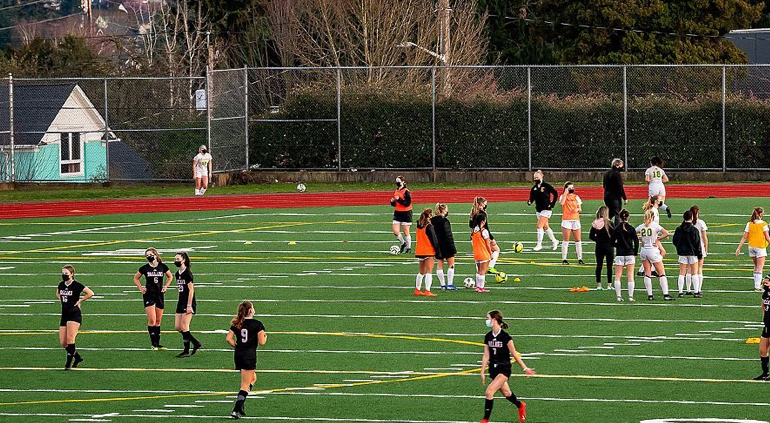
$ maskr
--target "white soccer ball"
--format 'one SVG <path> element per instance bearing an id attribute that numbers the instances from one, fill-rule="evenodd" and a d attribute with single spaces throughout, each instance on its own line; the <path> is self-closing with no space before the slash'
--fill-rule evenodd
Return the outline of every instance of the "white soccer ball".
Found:
<path id="1" fill-rule="evenodd" d="M 469 277 L 464 279 L 464 284 L 465 288 L 472 289 L 473 287 L 474 289 L 476 284 L 474 279 Z"/>
<path id="2" fill-rule="evenodd" d="M 300 182 L 297 186 L 297 191 L 301 193 L 305 192 L 307 188 L 305 184 L 301 183 Z"/>
<path id="3" fill-rule="evenodd" d="M 390 252 L 392 255 L 396 255 L 400 254 L 400 247 L 395 245 L 390 247 Z"/>

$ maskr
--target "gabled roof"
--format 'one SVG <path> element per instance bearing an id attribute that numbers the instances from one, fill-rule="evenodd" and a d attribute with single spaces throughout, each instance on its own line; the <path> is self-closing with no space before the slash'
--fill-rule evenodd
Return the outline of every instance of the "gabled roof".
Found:
<path id="1" fill-rule="evenodd" d="M 65 103 L 75 89 L 78 84 L 50 84 L 48 85 L 14 85 L 13 89 L 14 105 L 14 144 L 19 145 L 35 145 L 39 144 L 44 133 L 51 125 Z M 0 146 L 9 144 L 9 96 L 7 85 L 0 87 Z"/>

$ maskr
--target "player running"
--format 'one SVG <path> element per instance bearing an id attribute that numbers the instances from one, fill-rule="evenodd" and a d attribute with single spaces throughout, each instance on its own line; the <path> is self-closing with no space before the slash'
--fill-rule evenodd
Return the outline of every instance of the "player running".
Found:
<path id="1" fill-rule="evenodd" d="M 770 275 L 766 275 L 763 280 L 763 291 L 761 299 L 761 306 L 763 313 L 763 328 L 760 339 L 759 349 L 759 353 L 762 371 L 762 374 L 752 379 L 757 380 L 761 380 L 766 381 L 770 380 L 770 371 L 769 369 L 770 357 L 768 356 L 770 348 Z"/>
<path id="2" fill-rule="evenodd" d="M 246 416 L 244 404 L 249 393 L 257 379 L 255 371 L 257 358 L 256 351 L 259 346 L 264 346 L 267 341 L 267 335 L 263 323 L 253 318 L 255 311 L 250 301 L 243 301 L 238 308 L 237 316 L 231 320 L 231 326 L 226 337 L 226 342 L 234 348 L 234 359 L 235 369 L 240 371 L 241 377 L 240 387 L 234 408 L 231 414 L 231 418 L 236 419 Z"/>
<path id="3" fill-rule="evenodd" d="M 683 214 L 683 222 L 675 231 L 672 242 L 676 248 L 679 259 L 678 296 L 681 299 L 684 295 L 684 289 L 686 274 L 690 273 L 693 285 L 699 286 L 698 263 L 702 256 L 701 243 L 699 231 L 693 224 L 693 213 L 689 210 Z"/>
<path id="4" fill-rule="evenodd" d="M 663 160 L 656 156 L 650 159 L 650 167 L 645 172 L 645 179 L 649 185 L 648 189 L 649 197 L 657 196 L 660 201 L 660 209 L 666 211 L 668 218 L 672 218 L 672 213 L 668 206 L 665 203 L 666 191 L 664 183 L 667 183 L 669 180 L 665 172 L 661 167 L 663 166 Z"/>
<path id="5" fill-rule="evenodd" d="M 603 263 L 606 259 L 607 267 L 607 290 L 612 289 L 612 270 L 614 258 L 614 250 L 611 236 L 612 230 L 612 225 L 609 219 L 608 210 L 607 206 L 600 206 L 596 214 L 596 219 L 592 222 L 592 226 L 588 237 L 596 243 L 595 250 L 596 263 L 595 274 L 597 286 L 596 290 L 603 290 L 601 280 Z"/>
<path id="6" fill-rule="evenodd" d="M 660 281 L 660 285 L 664 295 L 664 300 L 670 301 L 675 299 L 669 295 L 668 283 L 664 267 L 662 262 L 665 252 L 660 245 L 660 241 L 668 237 L 669 233 L 658 224 L 654 222 L 654 213 L 651 208 L 644 213 L 644 223 L 635 229 L 640 236 L 642 247 L 640 257 L 641 257 L 644 270 L 644 282 L 649 301 L 653 301 L 654 297 L 652 292 L 651 269 L 654 267 L 659 275 Z"/>
<path id="7" fill-rule="evenodd" d="M 503 330 L 509 328 L 499 311 L 495 310 L 487 314 L 486 326 L 492 330 L 485 335 L 484 344 L 484 351 L 481 366 L 481 373 L 482 385 L 486 385 L 486 377 L 485 370 L 488 368 L 491 381 L 485 392 L 485 398 L 484 417 L 480 423 L 488 423 L 493 408 L 494 394 L 499 391 L 504 397 L 518 408 L 520 422 L 526 422 L 526 403 L 518 399 L 509 387 L 508 382 L 512 372 L 511 355 L 522 370 L 528 377 L 536 374 L 534 370 L 527 367 L 516 350 L 511 336 Z"/>
<path id="8" fill-rule="evenodd" d="M 492 255 L 491 236 L 486 226 L 486 213 L 477 213 L 472 222 L 473 228 L 471 235 L 474 259 L 476 266 L 476 276 L 475 274 L 476 283 L 475 292 L 484 293 L 490 292 L 485 287 L 485 276 L 487 272 Z"/>
<path id="9" fill-rule="evenodd" d="M 469 226 L 472 230 L 477 226 L 474 222 L 477 215 L 482 214 L 485 222 L 485 227 L 489 236 L 489 242 L 491 249 L 491 254 L 487 271 L 490 273 L 499 273 L 495 267 L 497 261 L 500 253 L 500 248 L 488 228 L 487 201 L 484 197 L 479 196 L 474 198 L 474 201 L 470 215 Z"/>
<path id="10" fill-rule="evenodd" d="M 400 253 L 407 253 L 411 251 L 411 237 L 409 228 L 412 224 L 412 200 L 410 191 L 407 188 L 406 180 L 401 176 L 397 176 L 395 184 L 397 188 L 390 201 L 391 206 L 395 208 L 393 217 L 392 227 L 394 235 L 400 241 Z"/>
<path id="11" fill-rule="evenodd" d="M 748 252 L 753 261 L 754 265 L 753 275 L 755 291 L 760 292 L 760 287 L 762 279 L 762 274 L 767 254 L 766 248 L 770 242 L 770 238 L 768 224 L 763 219 L 764 211 L 762 207 L 755 207 L 750 220 L 747 224 L 742 238 L 734 254 L 738 256 L 743 245 L 748 238 Z"/>
<path id="12" fill-rule="evenodd" d="M 175 274 L 179 296 L 176 309 L 175 320 L 175 330 L 182 334 L 184 348 L 183 352 L 177 355 L 178 358 L 184 358 L 195 354 L 201 348 L 201 344 L 190 332 L 190 323 L 193 316 L 196 312 L 196 307 L 195 290 L 193 282 L 193 275 L 190 269 L 191 265 L 189 257 L 186 252 L 180 252 L 175 255 L 174 264 L 178 269 Z M 193 346 L 192 352 L 190 352 L 190 346 L 191 342 Z"/>
<path id="13" fill-rule="evenodd" d="M 537 227 L 537 244 L 532 251 L 541 251 L 544 234 L 547 234 L 553 245 L 553 250 L 557 250 L 559 243 L 549 225 L 549 220 L 552 215 L 552 210 L 556 203 L 558 198 L 558 191 L 552 186 L 544 181 L 544 176 L 542 170 L 537 170 L 534 174 L 534 184 L 530 192 L 530 196 L 527 202 L 528 206 L 534 203 L 536 207 Z"/>
<path id="14" fill-rule="evenodd" d="M 430 208 L 426 208 L 422 212 L 418 221 L 416 233 L 417 237 L 416 251 L 415 255 L 419 262 L 419 270 L 416 279 L 414 295 L 419 296 L 434 297 L 437 295 L 431 292 L 432 282 L 432 274 L 434 261 L 437 257 L 441 261 L 441 251 L 435 231 L 431 223 L 432 211 Z M 421 291 L 423 279 L 425 280 L 425 292 Z"/>
<path id="15" fill-rule="evenodd" d="M 138 270 L 134 276 L 133 281 L 143 295 L 143 301 L 148 320 L 148 331 L 151 342 L 151 346 L 153 350 L 165 350 L 166 348 L 160 345 L 161 331 L 161 322 L 165 306 L 164 295 L 173 278 L 169 268 L 162 262 L 159 252 L 154 248 L 148 248 L 145 252 L 145 256 L 148 262 Z M 145 286 L 141 286 L 140 277 L 145 277 Z"/>
<path id="16" fill-rule="evenodd" d="M 693 291 L 696 297 L 702 297 L 702 289 L 704 281 L 703 270 L 703 263 L 708 254 L 708 238 L 707 234 L 708 228 L 705 222 L 700 217 L 700 211 L 697 205 L 693 205 L 690 210 L 693 214 L 694 225 L 700 231 L 700 236 L 702 255 L 698 263 L 697 268 L 698 271 L 697 286 L 693 286 Z M 688 274 L 686 278 L 687 286 L 687 296 L 691 291 L 691 275 Z"/>
<path id="17" fill-rule="evenodd" d="M 615 266 L 615 278 L 614 285 L 617 301 L 622 302 L 621 278 L 624 267 L 627 273 L 629 302 L 634 302 L 634 291 L 635 287 L 634 274 L 635 258 L 639 251 L 639 240 L 635 228 L 629 224 L 630 213 L 626 209 L 622 209 L 618 215 L 618 223 L 613 230 L 612 239 L 613 244 L 616 249 L 616 254 L 614 262 Z"/>
<path id="18" fill-rule="evenodd" d="M 563 237 L 562 246 L 562 264 L 568 265 L 567 256 L 571 236 L 574 237 L 577 256 L 579 264 L 583 265 L 582 254 L 581 233 L 580 214 L 582 211 L 582 201 L 579 196 L 575 193 L 575 188 L 573 183 L 568 181 L 564 185 L 563 193 L 559 198 L 559 202 L 562 207 L 562 233 Z"/>
<path id="19" fill-rule="evenodd" d="M 77 368 L 83 359 L 76 350 L 76 339 L 79 328 L 82 323 L 81 305 L 94 295 L 93 291 L 74 279 L 75 272 L 74 267 L 67 265 L 62 268 L 62 279 L 57 288 L 56 296 L 61 304 L 61 313 L 59 331 L 59 340 L 61 345 L 67 353 L 66 363 L 64 370 L 69 370 L 72 368 Z M 85 293 L 84 297 L 80 298 L 81 293 Z"/>
<path id="20" fill-rule="evenodd" d="M 441 257 L 437 259 L 437 268 L 436 273 L 440 283 L 442 290 L 454 290 L 458 289 L 453 284 L 455 268 L 455 257 L 457 252 L 452 232 L 451 223 L 448 219 L 449 211 L 447 205 L 442 203 L 437 203 L 435 207 L 435 215 L 431 218 L 431 222 L 438 241 Z M 445 260 L 448 267 L 446 274 L 446 281 L 443 265 Z"/>
<path id="21" fill-rule="evenodd" d="M 196 184 L 195 195 L 204 195 L 207 189 L 208 189 L 209 177 L 212 173 L 212 157 L 205 145 L 201 145 L 199 148 L 199 154 L 194 157 L 193 162 L 193 176 Z"/>

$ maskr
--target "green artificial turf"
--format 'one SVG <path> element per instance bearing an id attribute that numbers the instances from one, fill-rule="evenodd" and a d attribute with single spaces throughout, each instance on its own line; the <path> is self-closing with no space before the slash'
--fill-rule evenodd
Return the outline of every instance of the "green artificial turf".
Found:
<path id="1" fill-rule="evenodd" d="M 440 291 L 434 275 L 436 298 L 413 297 L 416 264 L 412 255 L 392 256 L 389 207 L 345 207 L 316 209 L 215 211 L 198 213 L 135 214 L 0 221 L 0 422 L 65 422 L 75 419 L 122 422 L 216 421 L 229 415 L 239 383 L 224 336 L 240 300 L 251 299 L 269 334 L 268 344 L 259 352 L 258 382 L 245 406 L 250 418 L 262 421 L 479 422 L 483 412 L 483 389 L 476 366 L 481 358 L 485 312 L 499 308 L 511 325 L 510 333 L 528 365 L 541 376 L 526 379 L 514 364 L 513 391 L 528 403 L 530 422 L 618 423 L 670 418 L 768 420 L 768 385 L 747 381 L 760 372 L 756 345 L 746 344 L 747 338 L 760 336 L 760 296 L 752 291 L 750 258 L 732 255 L 753 206 L 770 206 L 767 199 L 697 200 L 709 228 L 711 246 L 706 263 L 705 296 L 664 303 L 657 280 L 653 285 L 657 301 L 648 303 L 641 278 L 636 278 L 636 303 L 616 303 L 614 292 L 569 293 L 570 286 L 594 287 L 593 244 L 586 239 L 592 213 L 601 202 L 584 202 L 585 267 L 576 265 L 574 247 L 570 247 L 570 266 L 563 266 L 558 251 L 534 252 L 534 211 L 523 203 L 490 203 L 490 225 L 503 251 L 498 269 L 509 273 L 509 282 L 497 285 L 488 275 L 489 294 Z M 200 354 L 186 359 L 174 358 L 182 347 L 181 336 L 172 329 L 177 292 L 167 292 L 162 341 L 169 351 L 150 351 L 140 294 L 130 279 L 144 261 L 143 249 L 156 246 L 169 264 L 176 250 L 190 251 L 199 307 L 190 329 L 204 345 Z M 57 340 L 59 309 L 54 293 L 62 264 L 75 265 L 77 279 L 97 292 L 83 307 L 84 323 L 76 344 L 86 360 L 77 371 L 62 372 L 66 355 Z M 449 204 L 459 253 L 455 284 L 473 274 L 466 216 L 469 204 Z M 498 395 L 491 420 L 495 422 L 518 422 L 515 408 Z M 667 240 L 666 265 L 672 292 L 677 289 L 675 249 Z M 667 201 L 677 215 L 696 200 L 671 199 Z M 632 225 L 639 224 L 641 201 L 633 201 Z M 514 241 L 524 242 L 525 251 L 515 255 L 510 249 Z M 679 221 L 662 217 L 662 225 L 672 232 Z M 558 234 L 558 215 L 551 220 Z"/>

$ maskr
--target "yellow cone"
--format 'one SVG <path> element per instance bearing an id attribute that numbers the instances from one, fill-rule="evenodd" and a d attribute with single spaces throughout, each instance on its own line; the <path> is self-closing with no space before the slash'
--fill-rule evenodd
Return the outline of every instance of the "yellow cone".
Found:
<path id="1" fill-rule="evenodd" d="M 290 245 L 295 245 L 298 244 L 294 241 L 291 241 L 287 244 Z"/>
<path id="2" fill-rule="evenodd" d="M 243 244 L 248 245 L 252 245 L 252 242 L 251 241 L 247 241 Z"/>
<path id="3" fill-rule="evenodd" d="M 517 277 L 517 278 L 514 279 L 514 282 L 521 282 L 521 279 Z"/>

